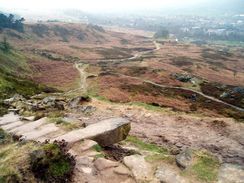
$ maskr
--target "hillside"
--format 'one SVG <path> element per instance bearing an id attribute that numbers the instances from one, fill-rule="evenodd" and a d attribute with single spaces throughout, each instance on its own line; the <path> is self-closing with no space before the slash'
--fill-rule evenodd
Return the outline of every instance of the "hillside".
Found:
<path id="1" fill-rule="evenodd" d="M 2 100 L 10 97 L 17 93 L 20 93 L 25 96 L 31 96 L 40 92 L 44 90 L 44 86 L 40 86 L 39 84 L 36 84 L 30 80 L 29 76 L 31 75 L 31 71 L 27 63 L 26 59 L 21 53 L 17 52 L 14 50 L 10 50 L 9 52 L 5 52 L 0 49 L 0 103 L 0 113 L 2 114 L 6 111 L 4 107 L 3 108 Z"/>
<path id="2" fill-rule="evenodd" d="M 243 173 L 244 112 L 243 89 L 244 77 L 243 48 L 237 46 L 201 45 L 185 42 L 178 42 L 166 39 L 157 41 L 141 30 L 138 36 L 135 31 L 116 32 L 94 25 L 54 22 L 26 24 L 22 33 L 11 29 L 2 30 L 0 40 L 5 38 L 11 46 L 9 51 L 0 50 L 0 90 L 1 112 L 10 112 L 0 118 L 0 182 L 61 182 L 118 183 L 122 182 L 137 183 L 149 182 L 184 183 L 217 183 L 241 182 Z"/>

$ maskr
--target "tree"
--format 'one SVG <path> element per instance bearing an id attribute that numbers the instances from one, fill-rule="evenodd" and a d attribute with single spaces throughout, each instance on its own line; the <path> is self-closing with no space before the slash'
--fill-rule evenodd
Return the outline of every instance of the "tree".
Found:
<path id="1" fill-rule="evenodd" d="M 9 16 L 7 16 L 4 14 L 0 13 L 0 29 L 7 28 L 13 29 L 19 31 L 19 32 L 23 32 L 24 30 L 24 26 L 23 22 L 26 20 L 24 18 L 16 19 L 13 14 L 9 14 Z"/>

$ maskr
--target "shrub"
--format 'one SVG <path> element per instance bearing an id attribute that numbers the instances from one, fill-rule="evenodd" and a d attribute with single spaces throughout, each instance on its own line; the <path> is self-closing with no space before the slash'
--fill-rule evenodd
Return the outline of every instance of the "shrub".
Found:
<path id="1" fill-rule="evenodd" d="M 32 152 L 30 155 L 31 170 L 37 179 L 39 179 L 46 182 L 50 182 L 55 183 L 53 182 L 61 183 L 70 182 L 71 180 L 75 164 L 75 160 L 73 156 L 68 153 L 67 144 L 65 141 L 58 142 L 56 141 L 53 143 L 45 142 L 45 143 L 41 145 L 39 149 Z"/>

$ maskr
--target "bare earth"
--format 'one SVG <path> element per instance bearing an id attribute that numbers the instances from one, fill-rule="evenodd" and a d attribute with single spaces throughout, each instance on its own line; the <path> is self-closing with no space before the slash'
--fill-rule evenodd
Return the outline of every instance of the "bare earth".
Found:
<path id="1" fill-rule="evenodd" d="M 144 108 L 126 105 L 112 104 L 99 101 L 94 99 L 91 105 L 96 106 L 98 110 L 88 119 L 77 114 L 73 114 L 78 118 L 80 117 L 85 123 L 93 123 L 97 119 L 105 119 L 112 116 L 126 116 L 131 120 L 132 124 L 131 135 L 134 135 L 145 141 L 168 147 L 173 149 L 174 148 L 184 149 L 188 147 L 200 149 L 206 149 L 218 155 L 224 162 L 244 164 L 244 124 L 236 122 L 235 120 L 228 118 L 219 118 L 199 116 L 195 116 L 182 113 L 183 114 L 168 111 L 164 112 L 157 112 L 145 110 Z"/>

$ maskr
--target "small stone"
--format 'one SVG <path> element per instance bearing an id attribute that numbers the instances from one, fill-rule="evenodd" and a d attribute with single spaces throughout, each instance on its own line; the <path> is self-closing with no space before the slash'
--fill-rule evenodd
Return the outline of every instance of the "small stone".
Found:
<path id="1" fill-rule="evenodd" d="M 129 156 L 125 156 L 123 160 L 125 165 L 131 170 L 133 174 L 137 181 L 138 180 L 143 181 L 147 180 L 151 180 L 152 176 L 152 168 L 145 160 L 143 156 L 137 155 L 133 155 Z"/>
<path id="2" fill-rule="evenodd" d="M 108 160 L 104 158 L 97 158 L 99 159 L 95 160 L 94 165 L 95 166 L 97 170 L 101 171 L 106 169 L 115 167 L 119 166 L 119 163 L 117 162 L 113 162 L 115 161 Z"/>
<path id="3" fill-rule="evenodd" d="M 165 166 L 161 166 L 157 168 L 155 175 L 156 178 L 160 180 L 160 182 L 167 183 L 187 183 L 187 182 L 184 178 L 180 176 L 178 172 L 177 172 L 173 169 L 169 167 L 168 168 L 165 164 Z"/>
<path id="4" fill-rule="evenodd" d="M 192 163 L 192 151 L 193 150 L 187 149 L 185 150 L 176 156 L 176 162 L 178 166 L 185 169 L 185 168 L 189 167 Z"/>
<path id="5" fill-rule="evenodd" d="M 92 172 L 92 168 L 84 167 L 80 169 L 84 172 L 82 173 L 91 174 Z"/>
<path id="6" fill-rule="evenodd" d="M 30 121 L 34 121 L 35 120 L 35 116 L 30 116 L 28 117 L 22 117 L 21 120 Z"/>
<path id="7" fill-rule="evenodd" d="M 119 175 L 124 175 L 131 176 L 131 172 L 125 167 L 121 165 L 119 166 L 115 168 L 114 167 L 114 171 L 113 169 L 114 173 L 115 173 Z"/>
<path id="8" fill-rule="evenodd" d="M 180 151 L 178 148 L 174 147 L 170 149 L 170 153 L 173 155 L 177 155 L 181 152 Z"/>

